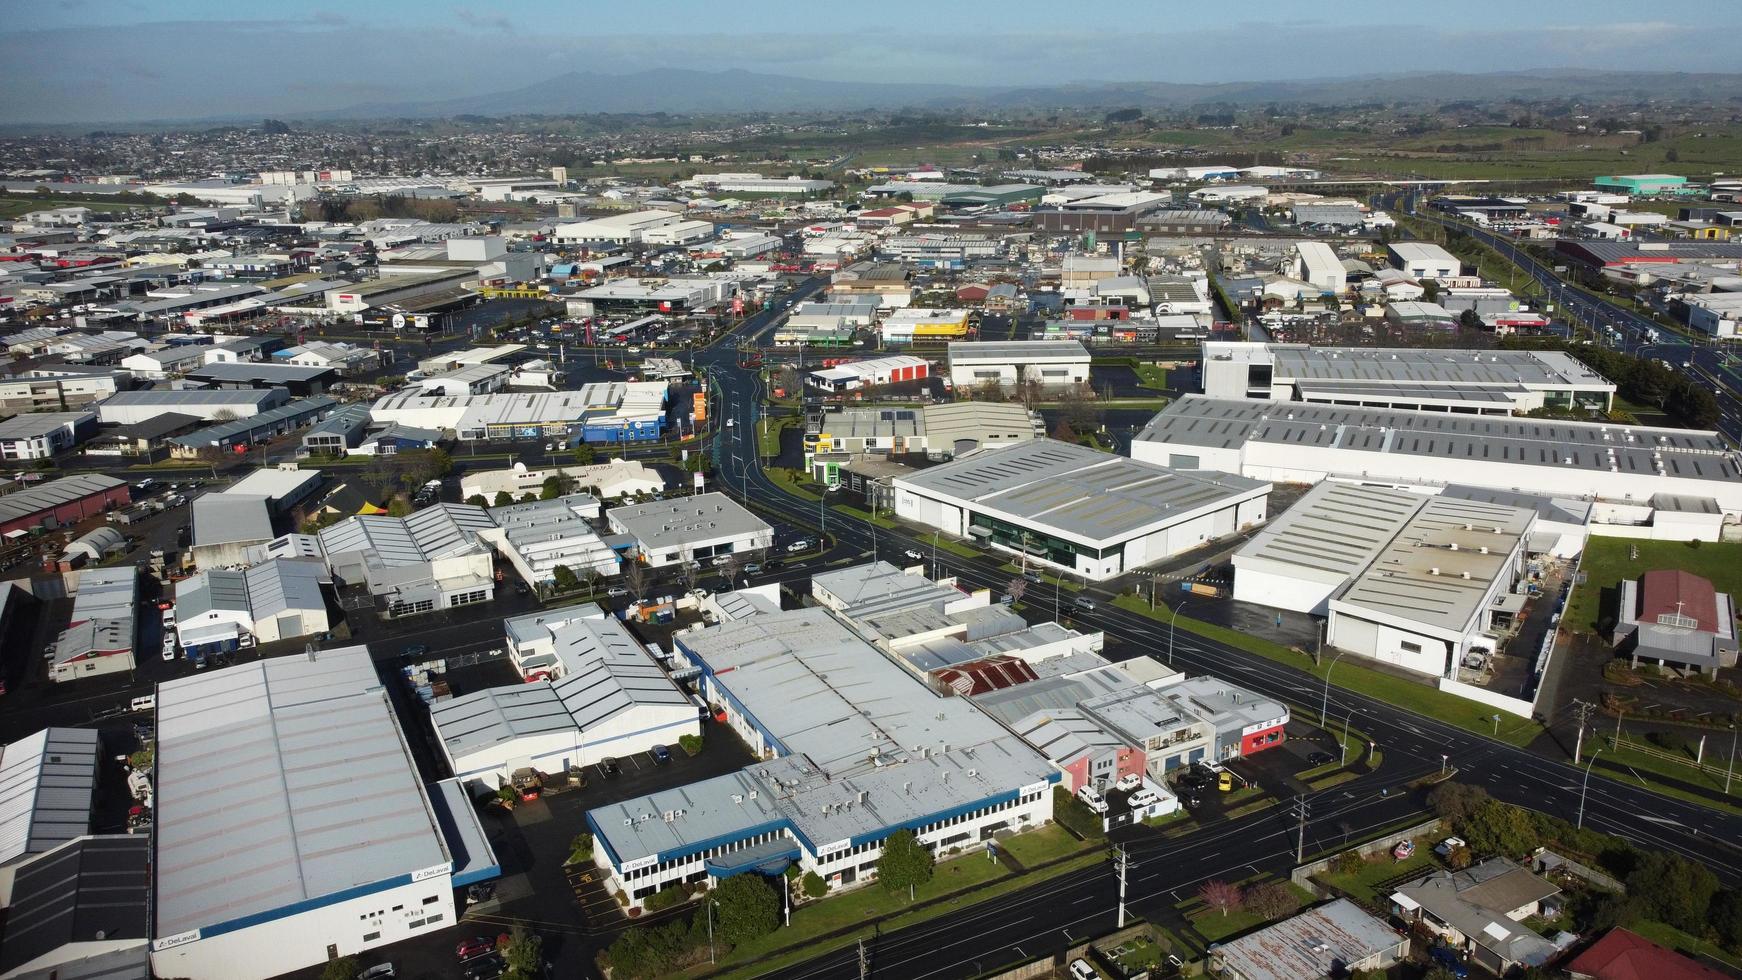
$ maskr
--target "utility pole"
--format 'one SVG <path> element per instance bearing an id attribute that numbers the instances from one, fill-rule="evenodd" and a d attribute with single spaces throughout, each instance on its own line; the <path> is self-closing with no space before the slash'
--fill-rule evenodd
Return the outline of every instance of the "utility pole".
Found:
<path id="1" fill-rule="evenodd" d="M 1297 837 L 1296 860 L 1297 864 L 1304 863 L 1304 834 L 1309 807 L 1305 797 L 1297 797 L 1295 805 L 1297 820 Z"/>
<path id="2" fill-rule="evenodd" d="M 1574 699 L 1573 706 L 1578 718 L 1578 727 L 1573 762 L 1575 766 L 1579 765 L 1582 757 L 1582 744 L 1583 734 L 1589 714 L 1593 707 L 1590 703 Z"/>
<path id="3" fill-rule="evenodd" d="M 1117 911 L 1117 928 L 1124 929 L 1126 921 L 1126 911 L 1127 873 L 1131 866 L 1129 854 L 1124 845 L 1115 844 L 1114 849 L 1115 868 L 1119 882 L 1119 897 Z"/>
<path id="4" fill-rule="evenodd" d="M 870 973 L 870 956 L 863 938 L 858 940 L 857 947 L 859 971 L 860 980 L 868 980 Z"/>

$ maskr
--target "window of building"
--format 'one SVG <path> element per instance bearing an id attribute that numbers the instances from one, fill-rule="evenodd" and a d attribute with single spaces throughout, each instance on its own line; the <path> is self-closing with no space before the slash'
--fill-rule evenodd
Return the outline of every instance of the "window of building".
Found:
<path id="1" fill-rule="evenodd" d="M 382 934 L 378 931 L 376 932 L 367 933 L 362 936 L 364 942 L 373 942 L 379 940 Z"/>
<path id="2" fill-rule="evenodd" d="M 1419 643 L 1408 641 L 1402 641 L 1400 644 L 1402 651 L 1409 654 L 1420 654 L 1422 651 L 1422 647 Z"/>

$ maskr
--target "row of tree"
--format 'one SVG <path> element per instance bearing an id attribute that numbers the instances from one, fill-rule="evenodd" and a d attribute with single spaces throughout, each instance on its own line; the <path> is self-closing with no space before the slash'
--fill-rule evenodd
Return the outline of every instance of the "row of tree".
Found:
<path id="1" fill-rule="evenodd" d="M 1591 345 L 1571 345 L 1555 342 L 1518 345 L 1535 348 L 1567 350 L 1599 374 L 1615 383 L 1622 398 L 1635 404 L 1656 407 L 1685 424 L 1697 428 L 1711 428 L 1721 417 L 1721 409 L 1713 392 L 1694 379 L 1673 370 L 1654 360 L 1630 355 L 1612 349 Z"/>

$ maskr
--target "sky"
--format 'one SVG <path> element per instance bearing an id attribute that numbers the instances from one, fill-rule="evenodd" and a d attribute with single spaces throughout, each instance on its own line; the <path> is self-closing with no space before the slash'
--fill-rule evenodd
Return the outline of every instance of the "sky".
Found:
<path id="1" fill-rule="evenodd" d="M 1741 72 L 1732 39 L 1742 35 L 1742 3 L 1726 0 L 1655 4 L 1616 0 L 1461 0 L 1424 6 L 1365 0 L 1242 0 L 1238 4 L 1153 0 L 879 0 L 874 4 L 827 0 L 366 0 L 362 2 L 219 0 L 11 0 L 0 10 L 0 122 L 83 123 L 295 115 L 364 104 L 438 100 L 516 89 L 574 71 L 614 74 L 673 66 L 706 70 L 738 69 L 816 79 L 1008 86 L 1113 80 L 1215 82 L 1318 78 L 1425 70 L 1491 71 L 1564 67 L 1658 71 Z"/>

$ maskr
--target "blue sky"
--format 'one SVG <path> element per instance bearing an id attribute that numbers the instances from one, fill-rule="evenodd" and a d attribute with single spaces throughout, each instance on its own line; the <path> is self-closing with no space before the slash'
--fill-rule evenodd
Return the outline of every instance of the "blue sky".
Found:
<path id="1" fill-rule="evenodd" d="M 1199 82 L 1310 78 L 1420 70 L 1490 71 L 1537 67 L 1738 72 L 1731 39 L 1742 35 L 1742 4 L 1712 1 L 1659 6 L 1615 0 L 1468 0 L 1411 7 L 1396 2 L 1244 0 L 1237 4 L 1151 0 L 999 0 L 881 0 L 875 3 L 775 0 L 531 0 L 499 3 L 438 0 L 370 0 L 349 3 L 194 0 L 14 0 L 0 23 L 0 63 L 8 67 L 0 120 L 87 122 L 309 112 L 363 103 L 441 99 L 522 87 L 571 71 L 622 72 L 672 66 L 708 69 L 736 68 L 820 79 L 1020 85 L 1112 79 Z"/>

